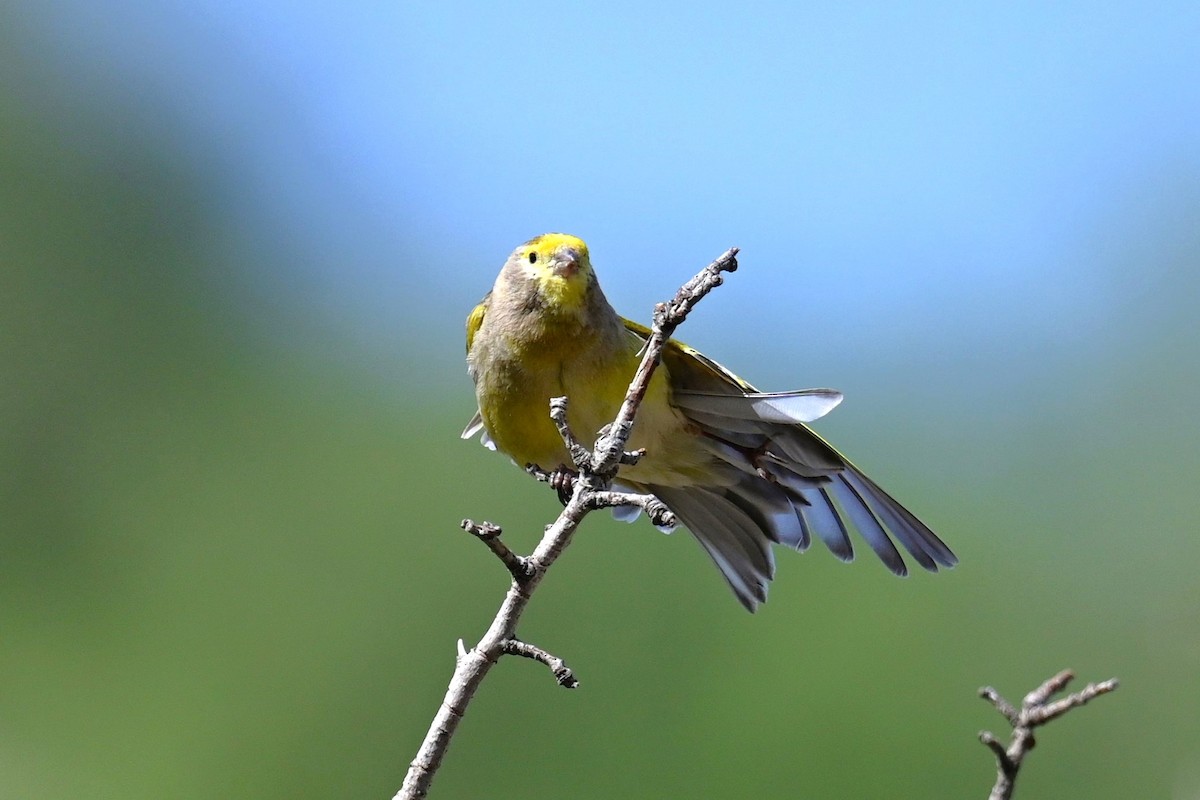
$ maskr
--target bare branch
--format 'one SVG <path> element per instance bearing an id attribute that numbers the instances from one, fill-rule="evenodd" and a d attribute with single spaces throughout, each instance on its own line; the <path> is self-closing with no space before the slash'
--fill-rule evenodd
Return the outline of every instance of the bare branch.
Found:
<path id="1" fill-rule="evenodd" d="M 739 249 L 735 247 L 728 250 L 681 287 L 671 302 L 657 305 L 655 312 L 655 328 L 670 336 L 676 327 L 682 323 L 695 305 L 714 288 L 723 283 L 722 272 L 735 272 L 738 266 L 736 259 Z"/>
<path id="2" fill-rule="evenodd" d="M 979 689 L 979 695 L 990 702 L 1014 726 L 1018 724 L 1019 714 L 1018 710 L 1004 698 L 993 687 L 987 686 Z"/>
<path id="3" fill-rule="evenodd" d="M 645 448 L 640 448 L 633 451 L 626 451 L 622 456 L 620 462 L 621 465 L 636 465 L 645 456 L 647 452 Z"/>
<path id="4" fill-rule="evenodd" d="M 983 687 L 978 693 L 996 708 L 1009 722 L 1013 729 L 1013 739 L 1007 748 L 989 731 L 981 731 L 978 739 L 995 754 L 997 765 L 997 777 L 988 800 L 1007 800 L 1012 797 L 1017 774 L 1025 756 L 1035 745 L 1034 729 L 1064 714 L 1071 709 L 1085 704 L 1095 697 L 1115 690 L 1119 684 L 1115 678 L 1098 683 L 1090 683 L 1079 692 L 1050 703 L 1052 697 L 1065 689 L 1075 674 L 1069 670 L 1063 670 L 1026 695 L 1019 709 L 1004 698 L 993 687 Z"/>
<path id="5" fill-rule="evenodd" d="M 1044 704 L 1037 712 L 1035 724 L 1044 724 L 1064 714 L 1071 709 L 1085 704 L 1097 696 L 1108 693 L 1116 689 L 1120 683 L 1115 679 L 1111 679 L 1098 683 L 1090 683 L 1081 690 L 1053 703 Z"/>
<path id="6" fill-rule="evenodd" d="M 619 412 L 607 432 L 600 437 L 596 444 L 592 468 L 597 473 L 612 474 L 624 456 L 624 448 L 631 433 L 634 416 L 643 399 L 660 360 L 663 347 L 674 331 L 685 319 L 695 305 L 714 288 L 724 282 L 721 273 L 736 271 L 738 248 L 731 248 L 686 283 L 669 303 L 659 304 L 655 310 L 651 334 L 645 346 L 643 359 L 633 379 Z"/>
<path id="7" fill-rule="evenodd" d="M 1046 680 L 1038 687 L 1027 694 L 1023 700 L 1023 707 L 1030 707 L 1041 706 L 1051 697 L 1059 692 L 1063 691 L 1075 676 L 1073 670 L 1065 669 Z"/>
<path id="8" fill-rule="evenodd" d="M 503 654 L 520 656 L 538 661 L 550 669 L 556 681 L 560 686 L 570 689 L 578 688 L 579 682 L 572 671 L 563 660 L 532 644 L 514 638 L 506 640 L 503 644 Z"/>
<path id="9" fill-rule="evenodd" d="M 575 437 L 568 424 L 567 418 L 568 398 L 564 396 L 552 398 L 550 402 L 550 416 L 565 444 L 576 469 L 583 471 L 591 468 L 592 464 L 591 452 Z"/>
<path id="10" fill-rule="evenodd" d="M 989 731 L 981 731 L 979 735 L 980 741 L 991 749 L 996 756 L 999 768 L 1007 774 L 1015 772 L 1015 767 L 1009 757 L 1003 744 Z"/>
<path id="11" fill-rule="evenodd" d="M 502 532 L 500 527 L 490 522 L 476 523 L 469 519 L 464 519 L 460 524 L 462 528 L 480 540 L 497 556 L 517 582 L 522 583 L 528 580 L 531 574 L 531 569 L 526 559 L 516 554 L 503 543 L 499 537 Z"/>
<path id="12" fill-rule="evenodd" d="M 633 506 L 641 509 L 647 516 L 653 525 L 661 527 L 674 527 L 677 523 L 676 517 L 665 504 L 652 495 L 612 491 L 595 491 L 589 496 L 594 508 L 601 508 L 623 506 Z"/>
<path id="13" fill-rule="evenodd" d="M 562 686 L 578 685 L 562 660 L 516 638 L 516 627 L 531 597 L 552 564 L 565 549 L 587 512 L 606 505 L 638 505 L 658 524 L 671 524 L 670 512 L 639 495 L 609 491 L 618 466 L 635 462 L 644 452 L 625 452 L 634 418 L 648 388 L 666 341 L 699 300 L 723 281 L 720 273 L 736 271 L 736 248 L 732 248 L 686 283 L 671 302 L 656 307 L 652 332 L 644 348 L 643 357 L 615 420 L 599 438 L 591 454 L 573 435 L 567 423 L 565 398 L 557 398 L 551 402 L 551 415 L 579 473 L 578 478 L 562 469 L 549 473 L 531 464 L 526 471 L 554 486 L 565 506 L 530 557 L 520 558 L 499 541 L 499 527 L 464 522 L 464 527 L 486 543 L 512 573 L 514 579 L 491 625 L 475 647 L 468 651 L 460 644 L 456 667 L 444 698 L 394 800 L 412 800 L 425 797 L 467 707 L 492 666 L 504 655 L 522 655 L 549 666 Z"/>

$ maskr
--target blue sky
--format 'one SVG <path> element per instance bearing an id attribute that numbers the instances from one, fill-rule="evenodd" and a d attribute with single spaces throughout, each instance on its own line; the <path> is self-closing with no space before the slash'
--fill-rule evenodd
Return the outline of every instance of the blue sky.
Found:
<path id="1" fill-rule="evenodd" d="M 705 311 L 743 349 L 767 336 L 788 352 L 824 334 L 857 348 L 926 346 L 953 336 L 948 352 L 1040 347 L 1066 330 L 1100 328 L 1121 302 L 1111 239 L 1124 228 L 1152 222 L 1159 204 L 1192 192 L 1200 174 L 1200 7 L 1190 3 L 1124 4 L 755 4 L 735 12 L 725 4 L 398 3 L 126 2 L 37 4 L 17 12 L 30 55 L 49 47 L 62 66 L 43 77 L 150 130 L 161 128 L 183 160 L 213 180 L 234 253 L 271 251 L 277 258 L 236 258 L 248 293 L 284 297 L 362 341 L 412 340 L 408 319 L 457 346 L 461 319 L 514 245 L 544 230 L 564 230 L 587 238 L 610 299 L 634 317 L 730 244 L 742 247 L 745 272 Z"/>

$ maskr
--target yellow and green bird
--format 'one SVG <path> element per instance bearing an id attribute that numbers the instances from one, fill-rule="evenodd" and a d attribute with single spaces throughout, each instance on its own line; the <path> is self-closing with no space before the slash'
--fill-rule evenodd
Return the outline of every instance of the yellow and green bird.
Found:
<path id="1" fill-rule="evenodd" d="M 844 562 L 855 555 L 849 533 L 854 528 L 893 573 L 904 576 L 908 570 L 891 536 L 923 567 L 933 572 L 958 561 L 949 548 L 925 525 L 804 424 L 823 416 L 843 399 L 840 393 L 826 388 L 764 394 L 700 352 L 671 339 L 636 418 L 628 448 L 645 448 L 648 454 L 637 464 L 620 468 L 620 487 L 657 496 L 696 538 L 717 565 L 742 605 L 752 611 L 764 600 L 774 572 L 773 543 L 804 551 L 816 536 Z M 572 463 L 548 412 L 551 397 L 569 397 L 568 423 L 585 439 L 613 420 L 636 368 L 649 330 L 616 314 L 600 289 L 585 242 L 573 236 L 550 232 L 532 239 L 511 252 L 492 289 L 467 319 L 467 360 L 480 409 L 463 432 L 463 439 L 482 432 L 483 443 L 510 456 L 518 465 L 535 464 L 548 469 Z"/>

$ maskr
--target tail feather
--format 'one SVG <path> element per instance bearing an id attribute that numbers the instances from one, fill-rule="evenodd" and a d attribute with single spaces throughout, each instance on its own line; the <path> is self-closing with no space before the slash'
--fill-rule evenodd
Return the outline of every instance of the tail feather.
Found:
<path id="1" fill-rule="evenodd" d="M 803 513 L 803 503 L 789 499 L 798 524 L 795 530 L 794 536 L 782 540 L 783 544 L 790 546 L 799 552 L 805 552 L 811 544 L 812 531 Z"/>
<path id="2" fill-rule="evenodd" d="M 851 524 L 889 569 L 900 577 L 908 573 L 903 559 L 891 539 L 896 539 L 925 570 L 937 572 L 939 566 L 950 567 L 958 563 L 954 554 L 926 525 L 852 465 L 848 464 L 826 480 L 809 479 L 796 474 L 780 464 L 772 464 L 768 473 L 803 502 L 796 507 L 814 533 L 842 560 L 853 560 L 853 555 L 846 534 Z"/>
<path id="3" fill-rule="evenodd" d="M 677 397 L 679 408 L 698 429 L 698 439 L 712 458 L 717 471 L 711 486 L 640 486 L 664 502 L 709 554 L 742 604 L 752 612 L 764 600 L 774 571 L 771 543 L 780 543 L 803 552 L 818 537 L 837 558 L 851 562 L 855 554 L 850 531 L 855 530 L 890 571 L 902 577 L 909 572 L 897 543 L 929 572 L 957 564 L 957 558 L 934 532 L 803 423 L 805 416 L 816 418 L 834 406 L 841 396 L 827 389 L 793 393 L 728 395 L 700 392 L 682 393 Z"/>
<path id="4" fill-rule="evenodd" d="M 650 490 L 674 512 L 682 524 L 689 529 L 718 567 L 741 603 L 752 612 L 766 599 L 767 586 L 774 574 L 774 561 L 768 536 L 761 526 L 737 504 L 712 490 L 700 487 L 674 487 L 650 486 Z"/>
<path id="5" fill-rule="evenodd" d="M 816 479 L 803 477 L 791 472 L 776 468 L 769 474 L 788 492 L 796 513 L 801 537 L 805 531 L 818 537 L 836 557 L 843 561 L 853 561 L 854 554 L 847 527 L 831 497 L 825 489 L 830 483 L 827 478 Z M 792 544 L 788 539 L 785 543 Z"/>
<path id="6" fill-rule="evenodd" d="M 836 484 L 842 507 L 868 544 L 888 569 L 898 576 L 906 576 L 908 571 L 903 559 L 888 535 L 886 530 L 864 498 L 863 493 L 856 487 L 856 483 L 847 476 L 853 470 L 847 470 L 838 474 Z"/>
<path id="7" fill-rule="evenodd" d="M 861 495 L 884 524 L 916 560 L 928 571 L 937 571 L 939 565 L 949 568 L 957 564 L 957 558 L 947 545 L 925 524 L 864 474 L 852 467 L 845 472 L 846 480 L 857 486 Z"/>
<path id="8" fill-rule="evenodd" d="M 821 487 L 816 490 L 817 498 L 811 504 L 821 522 L 818 528 L 818 534 L 829 549 L 836 557 L 845 562 L 851 562 L 854 558 L 854 553 L 847 526 L 826 488 Z"/>

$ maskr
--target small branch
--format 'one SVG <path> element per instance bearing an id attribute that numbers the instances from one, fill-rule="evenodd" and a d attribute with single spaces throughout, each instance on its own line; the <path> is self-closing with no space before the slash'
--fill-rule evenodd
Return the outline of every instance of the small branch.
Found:
<path id="1" fill-rule="evenodd" d="M 550 416 L 566 446 L 573 463 L 578 470 L 582 471 L 592 468 L 592 458 L 591 454 L 574 435 L 568 424 L 567 417 L 568 398 L 564 396 L 552 398 L 550 402 Z"/>
<path id="2" fill-rule="evenodd" d="M 991 686 L 981 688 L 978 693 L 996 708 L 1009 722 L 1013 729 L 1013 739 L 1007 748 L 989 731 L 981 731 L 978 739 L 994 753 L 997 763 L 997 778 L 988 800 L 1007 800 L 1012 797 L 1017 774 L 1025 756 L 1035 745 L 1034 729 L 1099 696 L 1115 690 L 1119 684 L 1115 678 L 1098 683 L 1090 683 L 1078 692 L 1051 703 L 1050 698 L 1064 690 L 1074 676 L 1071 670 L 1063 670 L 1026 695 L 1019 709 L 1004 698 Z"/>
<path id="3" fill-rule="evenodd" d="M 736 256 L 740 251 L 735 246 L 722 254 L 707 267 L 682 286 L 671 302 L 658 305 L 655 312 L 655 323 L 669 336 L 686 318 L 697 303 L 713 289 L 723 283 L 722 272 L 735 272 L 738 267 Z"/>
<path id="4" fill-rule="evenodd" d="M 538 661 L 550 669 L 556 681 L 560 686 L 570 689 L 578 688 L 579 682 L 572 671 L 563 660 L 532 644 L 514 638 L 506 640 L 502 646 L 504 654 L 520 656 Z"/>
<path id="5" fill-rule="evenodd" d="M 641 459 L 645 456 L 647 452 L 645 448 L 640 448 L 633 451 L 627 451 L 622 454 L 620 461 L 620 465 L 635 465 L 639 463 Z"/>
<path id="6" fill-rule="evenodd" d="M 592 469 L 597 473 L 612 475 L 625 455 L 624 448 L 631 434 L 634 416 L 644 397 L 661 357 L 661 351 L 674 331 L 686 318 L 696 304 L 714 288 L 723 283 L 722 272 L 736 271 L 738 248 L 731 248 L 682 286 L 672 301 L 660 304 L 655 309 L 651 334 L 644 348 L 644 355 L 616 418 L 605 433 L 598 439 L 593 457 Z"/>
<path id="7" fill-rule="evenodd" d="M 413 800 L 425 797 L 468 705 L 489 671 L 502 655 L 522 655 L 548 665 L 561 685 L 573 687 L 577 682 L 562 660 L 516 638 L 516 627 L 531 597 L 552 564 L 565 549 L 587 513 L 602 505 L 638 505 L 654 520 L 667 524 L 670 512 L 632 494 L 609 491 L 618 466 L 635 462 L 645 451 L 625 452 L 633 421 L 661 357 L 662 350 L 673 331 L 708 292 L 722 283 L 721 273 L 737 270 L 736 248 L 732 248 L 686 283 L 671 302 L 656 307 L 652 332 L 645 345 L 642 358 L 615 420 L 599 438 L 591 454 L 573 435 L 567 423 L 566 398 L 556 398 L 551 404 L 551 415 L 579 473 L 578 478 L 561 469 L 549 473 L 531 464 L 526 470 L 555 487 L 565 507 L 532 554 L 522 560 L 499 541 L 499 527 L 464 521 L 464 527 L 486 543 L 513 575 L 513 581 L 491 625 L 475 647 L 468 651 L 461 643 L 455 669 L 444 698 L 394 800 Z"/>
<path id="8" fill-rule="evenodd" d="M 1089 683 L 1080 691 L 1052 703 L 1046 702 L 1052 695 L 1062 691 L 1074 676 L 1071 672 L 1065 670 L 1053 679 L 1057 684 L 1047 691 L 1049 682 L 1024 700 L 1026 705 L 1036 703 L 1037 707 L 1031 714 L 1032 724 L 1039 725 L 1044 724 L 1064 714 L 1070 709 L 1084 705 L 1099 695 L 1106 694 L 1116 689 L 1119 684 L 1115 678 L 1097 683 Z M 1056 679 L 1062 683 L 1057 683 Z"/>
<path id="9" fill-rule="evenodd" d="M 997 692 L 994 688 L 988 686 L 980 689 L 979 693 L 981 697 L 987 700 L 1014 726 L 1018 724 L 1019 717 L 1019 713 L 1017 709 Z"/>
<path id="10" fill-rule="evenodd" d="M 653 525 L 660 527 L 674 527 L 677 523 L 676 517 L 665 504 L 652 495 L 610 491 L 594 491 L 590 496 L 593 508 L 601 508 L 623 506 L 634 506 L 640 508 L 647 516 Z"/>
<path id="11" fill-rule="evenodd" d="M 516 554 L 499 538 L 502 530 L 499 526 L 486 521 L 480 524 L 465 518 L 460 524 L 462 528 L 485 544 L 499 559 L 518 583 L 523 583 L 528 580 L 531 575 L 531 569 L 526 559 Z"/>
<path id="12" fill-rule="evenodd" d="M 1015 773 L 1015 767 L 1010 759 L 1004 746 L 990 731 L 981 731 L 979 737 L 982 743 L 989 747 L 994 753 L 998 763 L 998 768 L 1007 775 Z"/>

